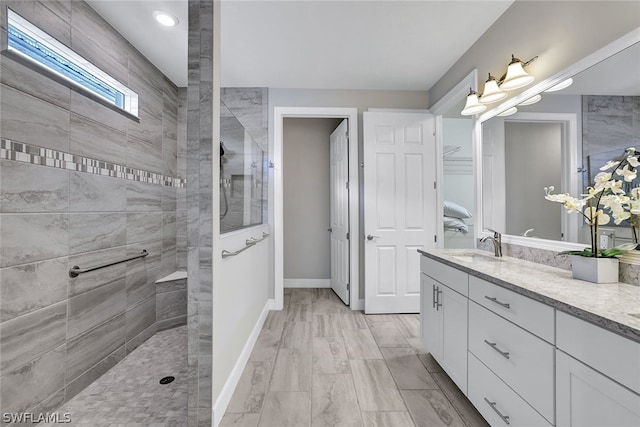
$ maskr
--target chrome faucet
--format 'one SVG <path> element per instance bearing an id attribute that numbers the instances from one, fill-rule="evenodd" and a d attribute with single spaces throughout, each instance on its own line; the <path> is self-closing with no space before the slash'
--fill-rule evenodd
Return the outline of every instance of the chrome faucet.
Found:
<path id="1" fill-rule="evenodd" d="M 494 235 L 493 237 L 489 236 L 486 236 L 480 239 L 480 242 L 484 242 L 488 240 L 491 240 L 494 246 L 494 253 L 495 257 L 502 257 L 502 246 L 501 237 L 502 237 L 501 233 L 491 229 L 488 230 L 492 232 L 495 234 Z"/>

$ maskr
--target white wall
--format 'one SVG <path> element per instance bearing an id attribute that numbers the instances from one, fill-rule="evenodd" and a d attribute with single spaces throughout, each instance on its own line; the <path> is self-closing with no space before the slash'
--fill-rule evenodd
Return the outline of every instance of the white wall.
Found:
<path id="1" fill-rule="evenodd" d="M 359 157 L 362 158 L 362 112 L 370 108 L 425 109 L 429 102 L 427 91 L 398 91 L 334 90 L 280 89 L 269 88 L 269 149 L 270 157 L 273 158 L 274 107 L 331 107 L 358 108 Z M 364 252 L 364 247 L 362 239 L 360 239 L 360 297 L 364 298 L 363 256 Z M 360 227 L 358 238 L 363 235 L 363 201 L 361 197 L 360 204 Z M 272 281 L 270 285 L 270 297 L 273 297 L 273 270 L 270 275 Z M 269 219 L 273 218 L 273 204 L 270 204 Z M 273 188 L 270 184 L 269 200 L 273 200 Z M 271 246 L 271 265 L 273 269 L 273 246 Z M 363 181 L 361 169 L 360 181 L 361 185 Z"/>
<path id="2" fill-rule="evenodd" d="M 285 118 L 283 130 L 283 173 L 284 207 L 284 279 L 330 279 L 330 235 L 327 230 L 330 225 L 330 211 L 329 207 L 330 195 L 330 150 L 329 137 L 343 119 L 327 119 Z"/>
<path id="3" fill-rule="evenodd" d="M 520 1 L 514 3 L 443 76 L 429 91 L 430 106 L 434 104 L 470 72 L 477 67 L 480 78 L 480 90 L 488 72 L 499 76 L 505 71 L 512 54 L 525 61 L 536 55 L 540 58 L 529 66 L 528 70 L 536 77 L 536 81 L 542 81 L 573 64 L 584 57 L 638 27 L 640 22 L 640 2 L 636 1 Z"/>

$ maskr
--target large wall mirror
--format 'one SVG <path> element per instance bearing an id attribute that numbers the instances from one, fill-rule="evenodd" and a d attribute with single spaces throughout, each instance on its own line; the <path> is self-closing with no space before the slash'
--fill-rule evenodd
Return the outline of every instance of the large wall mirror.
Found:
<path id="1" fill-rule="evenodd" d="M 476 178 L 479 182 L 480 194 L 478 202 L 483 233 L 490 228 L 503 232 L 508 242 L 542 248 L 554 248 L 553 241 L 561 243 L 554 246 L 560 248 L 572 247 L 571 243 L 586 244 L 589 240 L 588 228 L 579 215 L 567 213 L 561 205 L 544 200 L 544 187 L 554 186 L 557 193 L 583 194 L 595 175 L 607 161 L 621 155 L 625 148 L 633 146 L 640 149 L 640 28 L 539 86 L 541 99 L 536 103 L 524 105 L 538 91 L 529 91 L 514 99 L 481 118 L 475 134 L 480 141 L 476 154 L 480 164 Z M 631 241 L 631 231 L 627 224 L 616 226 L 611 223 L 599 231 L 609 246 Z M 569 76 L 574 82 L 562 90 L 546 91 L 556 89 Z M 514 100 L 520 102 L 516 113 L 509 115 L 508 109 L 514 106 Z M 639 179 L 629 185 L 633 187 L 640 186 Z"/>

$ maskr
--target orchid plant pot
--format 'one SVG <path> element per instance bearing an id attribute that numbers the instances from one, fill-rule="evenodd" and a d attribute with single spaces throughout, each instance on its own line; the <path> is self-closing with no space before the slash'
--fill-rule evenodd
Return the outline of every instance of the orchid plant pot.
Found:
<path id="1" fill-rule="evenodd" d="M 576 255 L 571 256 L 573 278 L 594 283 L 615 283 L 619 281 L 619 261 L 617 258 L 591 257 L 587 257 Z"/>

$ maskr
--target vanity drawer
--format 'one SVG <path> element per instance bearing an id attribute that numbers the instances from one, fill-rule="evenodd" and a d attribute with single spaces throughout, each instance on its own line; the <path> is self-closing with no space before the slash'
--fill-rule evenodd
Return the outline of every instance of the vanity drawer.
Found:
<path id="1" fill-rule="evenodd" d="M 469 350 L 499 377 L 548 420 L 553 421 L 554 415 L 554 347 L 548 343 L 475 303 L 471 302 L 469 306 Z"/>
<path id="2" fill-rule="evenodd" d="M 640 343 L 628 339 L 565 313 L 558 311 L 557 316 L 557 347 L 561 350 L 632 390 L 640 395 Z"/>
<path id="3" fill-rule="evenodd" d="M 421 256 L 421 272 L 429 276 L 437 281 L 462 294 L 468 297 L 469 283 L 469 275 L 462 271 L 446 265 L 425 256 Z"/>
<path id="4" fill-rule="evenodd" d="M 544 304 L 471 275 L 469 278 L 469 296 L 472 300 L 481 305 L 529 331 L 530 332 L 551 343 L 554 343 L 554 309 Z"/>
<path id="5" fill-rule="evenodd" d="M 532 427 L 551 427 L 550 423 L 546 420 L 480 361 L 471 352 L 468 358 L 469 362 L 468 373 L 468 398 L 492 427 L 502 426 L 517 427 L 523 426 Z"/>

